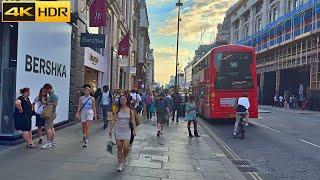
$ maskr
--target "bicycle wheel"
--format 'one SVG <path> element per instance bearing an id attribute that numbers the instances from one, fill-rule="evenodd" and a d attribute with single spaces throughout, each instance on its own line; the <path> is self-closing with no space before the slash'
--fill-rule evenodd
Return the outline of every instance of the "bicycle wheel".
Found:
<path id="1" fill-rule="evenodd" d="M 243 139 L 244 139 L 245 135 L 245 132 L 243 123 L 240 123 L 240 138 Z"/>

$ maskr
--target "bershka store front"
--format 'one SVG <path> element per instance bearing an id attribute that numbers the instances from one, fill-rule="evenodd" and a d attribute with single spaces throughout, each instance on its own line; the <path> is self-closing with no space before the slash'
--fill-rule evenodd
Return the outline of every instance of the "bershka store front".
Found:
<path id="1" fill-rule="evenodd" d="M 0 141 L 11 141 L 20 137 L 21 131 L 15 131 L 13 117 L 15 99 L 20 96 L 19 89 L 26 87 L 30 88 L 31 94 L 30 99 L 31 103 L 39 93 L 40 88 L 42 88 L 44 84 L 48 83 L 52 84 L 53 88 L 59 99 L 57 110 L 57 117 L 54 123 L 57 124 L 66 122 L 68 120 L 69 104 L 70 72 L 71 50 L 71 25 L 64 23 L 37 23 L 28 22 L 24 23 L 16 23 L 12 24 L 4 23 L 0 23 L 1 34 L 0 43 L 1 41 L 0 78 Z M 35 119 L 33 116 L 32 127 L 35 130 Z"/>
<path id="2" fill-rule="evenodd" d="M 86 47 L 85 50 L 85 58 L 84 62 L 85 68 L 84 79 L 84 83 L 87 84 L 91 85 L 91 86 L 95 92 L 97 90 L 95 89 L 101 88 L 105 85 L 104 82 L 106 82 L 107 75 L 106 58 L 94 50 L 88 47 Z"/>

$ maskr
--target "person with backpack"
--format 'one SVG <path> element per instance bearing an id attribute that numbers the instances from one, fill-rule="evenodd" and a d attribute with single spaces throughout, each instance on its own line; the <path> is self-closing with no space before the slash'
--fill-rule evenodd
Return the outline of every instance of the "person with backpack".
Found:
<path id="1" fill-rule="evenodd" d="M 175 115 L 175 114 L 177 111 L 176 122 L 179 122 L 179 118 L 180 108 L 182 100 L 181 96 L 178 91 L 177 89 L 175 92 L 175 93 L 172 98 L 173 98 L 173 104 L 174 104 L 173 108 L 173 112 L 172 121 L 174 121 Z"/>
<path id="2" fill-rule="evenodd" d="M 83 86 L 83 90 L 85 94 L 85 95 L 80 97 L 79 100 L 79 104 L 78 109 L 76 114 L 76 118 L 80 120 L 82 124 L 83 140 L 83 147 L 88 147 L 88 139 L 92 122 L 95 119 L 97 119 L 96 106 L 94 97 L 90 95 L 91 91 L 91 86 L 87 84 Z"/>
<path id="3" fill-rule="evenodd" d="M 169 112 L 169 109 L 167 104 L 164 99 L 165 99 L 165 95 L 163 94 L 161 94 L 157 100 L 155 104 L 157 117 L 157 129 L 158 127 L 157 137 L 159 137 L 161 133 L 162 135 L 163 133 L 163 124 L 166 123 L 166 117 Z"/>
<path id="4" fill-rule="evenodd" d="M 108 126 L 108 112 L 110 111 L 112 104 L 112 99 L 113 101 L 112 94 L 109 90 L 109 88 L 106 84 L 104 87 L 103 85 L 103 91 L 101 97 L 100 103 L 102 110 L 103 120 L 104 122 L 103 129 L 106 129 Z"/>

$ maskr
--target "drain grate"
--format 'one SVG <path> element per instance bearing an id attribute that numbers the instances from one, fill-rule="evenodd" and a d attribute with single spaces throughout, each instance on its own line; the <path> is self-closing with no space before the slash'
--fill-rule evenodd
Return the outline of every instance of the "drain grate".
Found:
<path id="1" fill-rule="evenodd" d="M 238 166 L 239 165 L 250 165 L 250 162 L 247 160 L 232 160 L 232 163 Z"/>
<path id="2" fill-rule="evenodd" d="M 259 171 L 255 168 L 250 166 L 238 166 L 237 168 L 242 172 L 248 173 L 253 172 L 257 172 Z"/>

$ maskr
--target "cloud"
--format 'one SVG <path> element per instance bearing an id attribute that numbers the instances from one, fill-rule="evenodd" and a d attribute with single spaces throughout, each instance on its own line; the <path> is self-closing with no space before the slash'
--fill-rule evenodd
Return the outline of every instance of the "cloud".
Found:
<path id="1" fill-rule="evenodd" d="M 148 0 L 146 1 L 149 6 L 153 6 L 158 7 L 169 4 L 169 3 L 173 3 L 175 1 L 173 0 Z"/>
<path id="2" fill-rule="evenodd" d="M 215 27 L 220 23 L 222 23 L 225 16 L 225 13 L 231 5 L 235 3 L 238 0 L 209 0 L 211 1 L 203 0 L 192 0 L 194 1 L 187 6 L 181 8 L 181 21 L 180 25 L 181 39 L 187 42 L 199 42 L 202 33 L 205 32 L 203 38 L 203 43 L 208 43 L 213 41 L 218 29 Z M 165 25 L 157 29 L 157 34 L 163 36 L 169 36 L 177 34 L 177 13 L 175 8 L 175 13 L 170 13 L 165 21 Z"/>
<path id="3" fill-rule="evenodd" d="M 156 48 L 154 51 L 155 63 L 156 70 L 155 68 L 155 74 L 156 74 L 155 78 L 156 82 L 160 82 L 162 84 L 167 84 L 169 81 L 170 76 L 175 74 L 175 70 L 176 66 L 175 67 L 176 59 L 176 50 L 172 47 L 164 47 L 160 48 Z M 179 70 L 183 72 L 184 68 L 187 64 L 189 60 L 190 59 L 188 58 L 193 56 L 194 52 L 184 48 L 179 49 Z"/>

